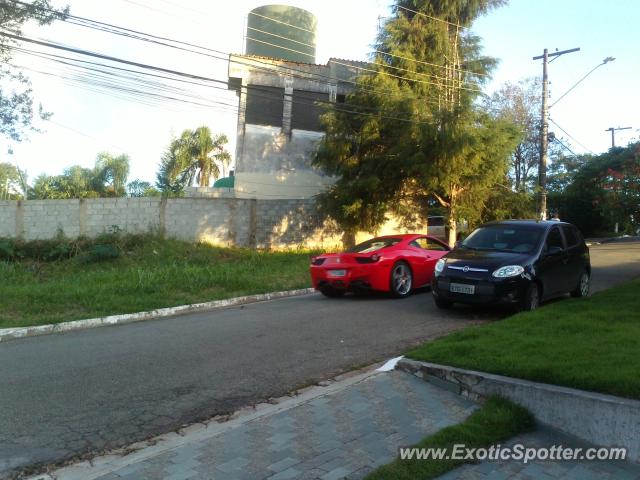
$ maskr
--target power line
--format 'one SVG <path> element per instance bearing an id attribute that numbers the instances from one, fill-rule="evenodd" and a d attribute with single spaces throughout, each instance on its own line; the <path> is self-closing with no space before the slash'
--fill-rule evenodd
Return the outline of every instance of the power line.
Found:
<path id="1" fill-rule="evenodd" d="M 577 154 L 570 149 L 566 144 L 556 137 L 556 138 L 553 139 L 558 143 L 564 148 L 568 151 L 574 156 L 577 157 Z"/>
<path id="2" fill-rule="evenodd" d="M 406 7 L 400 5 L 396 5 L 396 7 L 413 13 L 430 19 L 434 20 L 462 29 L 467 29 L 470 27 L 465 27 L 461 25 L 447 21 L 443 19 L 426 14 L 425 13 L 410 9 Z"/>
<path id="3" fill-rule="evenodd" d="M 228 61 L 228 53 L 206 47 L 199 46 L 190 43 L 150 34 L 89 19 L 72 15 L 68 15 L 65 21 L 77 25 L 106 32 L 177 49 L 225 61 Z M 301 78 L 306 79 L 310 76 L 316 76 L 330 80 L 323 83 L 332 84 L 337 81 L 343 83 L 353 84 L 356 89 L 366 91 L 385 93 L 387 92 L 379 89 L 368 88 L 356 82 L 345 79 L 337 79 L 333 77 L 315 72 L 310 72 L 293 68 L 289 66 L 277 66 L 272 63 L 267 62 L 254 58 L 249 61 L 242 61 L 238 59 L 233 60 L 237 63 L 268 71 L 273 71 L 274 67 L 279 68 L 296 78 Z M 166 41 L 188 46 L 224 55 L 224 58 L 166 43 Z M 419 99 L 432 102 L 436 105 L 437 99 L 426 97 L 416 97 Z M 14 3 L 22 5 L 29 5 L 19 0 L 10 0 Z M 271 68 L 257 67 L 254 63 L 267 65 Z M 305 76 L 296 76 L 289 72 L 300 72 Z M 349 67 L 356 68 L 351 64 L 342 64 Z M 268 42 L 262 42 L 273 46 L 280 47 Z M 442 87 L 438 83 L 433 85 Z"/>
<path id="4" fill-rule="evenodd" d="M 558 128 L 570 138 L 573 140 L 580 146 L 592 154 L 596 154 L 593 151 L 580 142 L 554 121 L 553 119 L 549 118 L 549 121 L 553 123 Z"/>
<path id="5" fill-rule="evenodd" d="M 276 19 L 262 15 L 252 11 L 250 11 L 248 15 L 252 15 L 260 17 L 283 25 L 298 29 L 299 30 L 306 32 L 315 34 L 316 32 L 312 30 L 306 29 L 302 27 L 295 25 Z"/>
<path id="6" fill-rule="evenodd" d="M 150 70 L 179 76 L 197 80 L 202 80 L 218 84 L 224 84 L 226 87 L 217 87 L 213 86 L 211 87 L 226 90 L 227 82 L 222 80 L 202 76 L 178 71 L 127 60 L 81 49 L 33 39 L 6 33 L 1 34 L 18 40 L 48 47 L 115 62 Z M 427 122 L 419 121 L 382 114 L 379 109 L 377 113 L 369 113 L 356 110 L 352 110 L 341 107 L 332 102 L 326 101 L 306 102 L 302 100 L 292 99 L 292 102 L 296 102 L 312 106 L 318 103 L 331 105 L 338 112 L 347 113 L 364 116 L 370 116 L 377 117 L 409 123 L 420 124 L 426 124 Z M 267 92 L 269 94 L 273 93 L 264 87 L 249 85 L 243 88 L 251 90 Z"/>
<path id="7" fill-rule="evenodd" d="M 423 61 L 418 60 L 403 56 L 392 54 L 391 53 L 378 50 L 374 50 L 374 53 L 376 53 L 406 60 L 414 62 L 419 64 L 423 64 L 428 66 L 432 66 L 444 69 L 448 69 L 447 65 L 440 65 Z M 473 75 L 484 76 L 489 77 L 492 75 L 486 73 L 474 72 L 470 70 L 459 69 L 454 67 L 453 70 L 464 73 L 467 73 Z"/>
<path id="8" fill-rule="evenodd" d="M 386 72 L 383 72 L 376 70 L 364 68 L 362 67 L 354 66 L 352 67 L 361 70 L 371 72 L 378 73 L 399 79 L 407 81 L 415 82 L 424 84 L 433 85 L 440 87 L 444 87 L 444 85 L 442 84 L 424 81 L 423 80 L 415 79 L 408 78 Z M 482 93 L 482 91 L 478 89 L 472 89 L 460 86 L 452 88 L 458 89 L 477 92 Z M 342 63 L 333 59 L 332 62 L 340 65 L 347 66 L 351 66 L 348 64 Z"/>

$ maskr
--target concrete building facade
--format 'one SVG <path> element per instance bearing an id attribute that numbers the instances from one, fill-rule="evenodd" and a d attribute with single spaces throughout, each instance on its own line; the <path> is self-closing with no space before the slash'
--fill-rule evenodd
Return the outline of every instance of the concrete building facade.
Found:
<path id="1" fill-rule="evenodd" d="M 330 185 L 334 180 L 311 166 L 311 162 L 319 141 L 323 137 L 320 116 L 331 102 L 341 102 L 352 89 L 357 70 L 364 63 L 332 58 L 326 65 L 303 63 L 271 58 L 245 55 L 231 55 L 229 59 L 229 87 L 236 90 L 239 102 L 236 151 L 235 192 L 237 196 L 248 198 L 310 198 Z"/>

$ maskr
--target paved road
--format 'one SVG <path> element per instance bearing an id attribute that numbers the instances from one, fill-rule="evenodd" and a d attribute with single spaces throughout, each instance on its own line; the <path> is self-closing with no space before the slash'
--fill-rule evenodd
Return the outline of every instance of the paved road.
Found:
<path id="1" fill-rule="evenodd" d="M 52 462 L 133 442 L 217 414 L 227 412 L 332 376 L 349 369 L 387 358 L 423 341 L 472 324 L 501 317 L 502 312 L 458 308 L 445 313 L 435 310 L 429 293 L 421 293 L 403 300 L 380 298 L 347 298 L 335 300 L 312 295 L 154 321 L 17 340 L 0 345 L 0 478 L 27 466 Z M 618 246 L 610 244 L 592 247 L 595 289 L 640 275 L 640 243 Z"/>

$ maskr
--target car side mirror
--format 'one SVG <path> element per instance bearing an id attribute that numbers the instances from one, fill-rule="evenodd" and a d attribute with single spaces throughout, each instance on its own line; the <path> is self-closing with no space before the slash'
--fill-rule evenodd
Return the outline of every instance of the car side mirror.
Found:
<path id="1" fill-rule="evenodd" d="M 553 247 L 548 248 L 546 254 L 546 256 L 555 256 L 561 254 L 563 250 L 561 247 L 555 246 L 551 246 Z"/>

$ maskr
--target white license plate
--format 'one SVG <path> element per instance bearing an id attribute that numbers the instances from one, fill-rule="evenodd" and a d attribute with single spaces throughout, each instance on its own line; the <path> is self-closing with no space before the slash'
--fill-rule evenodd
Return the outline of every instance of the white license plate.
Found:
<path id="1" fill-rule="evenodd" d="M 341 269 L 339 270 L 328 270 L 328 273 L 327 273 L 329 277 L 343 277 L 346 275 L 346 271 L 345 269 Z"/>
<path id="2" fill-rule="evenodd" d="M 455 283 L 451 283 L 450 286 L 450 292 L 468 294 L 474 294 L 475 292 L 475 286 L 473 285 Z"/>

